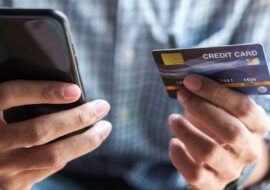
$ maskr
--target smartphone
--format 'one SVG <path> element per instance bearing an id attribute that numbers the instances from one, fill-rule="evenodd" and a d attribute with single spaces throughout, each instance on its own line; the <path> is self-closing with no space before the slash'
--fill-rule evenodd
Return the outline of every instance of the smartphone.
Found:
<path id="1" fill-rule="evenodd" d="M 12 123 L 27 120 L 39 116 L 73 108 L 85 103 L 85 99 L 84 92 L 78 69 L 77 61 L 69 27 L 68 20 L 64 14 L 58 11 L 46 9 L 0 9 L 0 83 L 13 80 L 35 80 L 58 81 L 78 84 L 77 85 L 81 88 L 82 94 L 79 100 L 73 103 L 57 105 L 52 104 L 30 105 L 12 108 L 4 111 L 4 118 L 7 123 Z"/>

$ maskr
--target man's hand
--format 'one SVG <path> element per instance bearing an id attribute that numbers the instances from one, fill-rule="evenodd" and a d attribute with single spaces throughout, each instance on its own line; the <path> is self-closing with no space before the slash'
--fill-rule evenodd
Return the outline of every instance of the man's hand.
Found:
<path id="1" fill-rule="evenodd" d="M 170 143 L 170 156 L 173 164 L 183 175 L 191 187 L 198 190 L 221 190 L 230 182 L 238 178 L 246 165 L 259 159 L 263 149 L 263 138 L 268 129 L 269 122 L 263 109 L 247 96 L 232 90 L 209 79 L 198 75 L 190 75 L 185 78 L 184 83 L 185 87 L 178 92 L 178 99 L 181 104 L 187 113 L 186 118 L 176 114 L 172 114 L 169 118 L 169 124 L 176 136 Z"/>
<path id="2" fill-rule="evenodd" d="M 91 151 L 98 147 L 109 134 L 111 130 L 111 123 L 104 121 L 96 122 L 106 116 L 110 108 L 109 104 L 103 100 L 99 100 L 93 101 L 72 109 L 38 117 L 29 120 L 11 124 L 7 124 L 3 119 L 3 110 L 20 105 L 49 103 L 50 104 L 61 104 L 75 102 L 80 96 L 81 91 L 76 85 L 57 82 L 13 81 L 0 84 L 0 110 L 2 110 L 0 114 L 0 187 L 6 190 L 21 190 L 30 189 L 32 185 L 38 182 L 61 169 L 70 161 Z M 84 128 L 95 123 L 97 123 L 84 133 L 51 143 L 47 143 L 64 135 Z"/>

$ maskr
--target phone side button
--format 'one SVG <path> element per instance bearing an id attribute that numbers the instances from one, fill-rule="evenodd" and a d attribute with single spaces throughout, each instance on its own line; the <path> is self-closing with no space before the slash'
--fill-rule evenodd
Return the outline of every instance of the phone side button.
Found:
<path id="1" fill-rule="evenodd" d="M 72 47 L 72 50 L 75 55 L 76 55 L 75 47 L 73 43 L 71 43 Z"/>
<path id="2" fill-rule="evenodd" d="M 78 59 L 76 55 L 75 54 L 75 60 L 77 66 L 78 64 Z"/>

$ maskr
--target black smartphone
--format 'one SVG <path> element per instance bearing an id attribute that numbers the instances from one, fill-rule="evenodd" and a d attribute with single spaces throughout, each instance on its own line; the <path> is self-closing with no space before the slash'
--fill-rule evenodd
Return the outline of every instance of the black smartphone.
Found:
<path id="1" fill-rule="evenodd" d="M 85 102 L 85 97 L 78 69 L 74 47 L 72 43 L 68 21 L 65 15 L 59 11 L 44 9 L 0 9 L 0 83 L 13 80 L 35 80 L 58 81 L 73 83 L 77 84 L 82 89 L 82 94 L 79 100 L 74 103 L 68 104 L 55 105 L 51 104 L 33 105 L 22 106 L 9 109 L 4 111 L 4 118 L 7 123 L 11 123 L 30 119 L 42 115 L 68 109 L 81 105 Z"/>

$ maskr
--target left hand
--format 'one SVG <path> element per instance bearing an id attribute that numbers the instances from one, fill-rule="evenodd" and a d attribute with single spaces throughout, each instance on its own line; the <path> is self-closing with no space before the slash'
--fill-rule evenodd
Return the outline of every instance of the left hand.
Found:
<path id="1" fill-rule="evenodd" d="M 190 187 L 199 190 L 222 190 L 230 182 L 240 177 L 242 171 L 246 165 L 259 159 L 263 148 L 263 138 L 268 130 L 269 122 L 263 109 L 247 96 L 238 92 L 234 91 L 207 78 L 197 75 L 190 75 L 185 78 L 184 83 L 185 87 L 178 92 L 178 99 L 181 104 L 187 113 L 187 117 L 185 118 L 177 114 L 172 114 L 169 118 L 169 124 L 176 136 L 170 143 L 170 155 L 172 162 L 177 169 L 182 173 Z"/>

